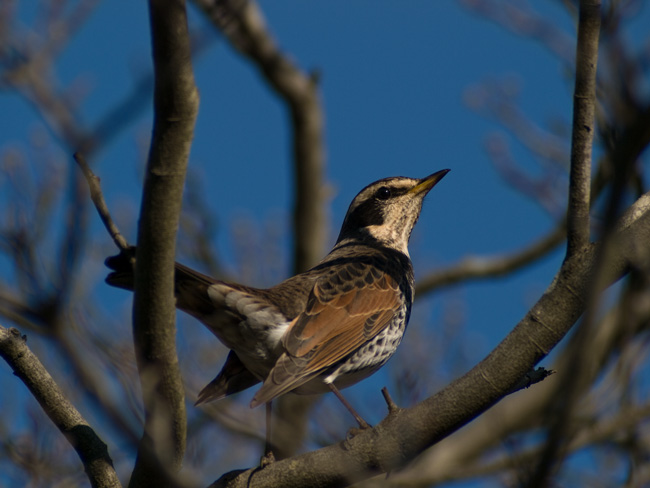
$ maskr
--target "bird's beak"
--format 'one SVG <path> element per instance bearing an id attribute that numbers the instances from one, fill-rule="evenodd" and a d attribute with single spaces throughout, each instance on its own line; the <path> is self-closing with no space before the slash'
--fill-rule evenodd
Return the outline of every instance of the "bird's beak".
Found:
<path id="1" fill-rule="evenodd" d="M 426 193 L 434 187 L 450 170 L 448 169 L 444 169 L 430 175 L 426 177 L 421 179 L 417 185 L 410 189 L 408 193 L 415 195 L 422 193 Z"/>

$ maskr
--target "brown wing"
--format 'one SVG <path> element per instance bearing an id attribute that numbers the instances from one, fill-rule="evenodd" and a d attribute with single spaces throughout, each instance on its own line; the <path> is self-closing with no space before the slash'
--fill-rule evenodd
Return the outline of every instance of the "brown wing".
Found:
<path id="1" fill-rule="evenodd" d="M 361 276 L 350 276 L 352 269 L 345 269 L 337 275 L 319 280 L 312 291 L 305 312 L 295 319 L 284 340 L 285 353 L 281 356 L 253 400 L 251 407 L 264 403 L 281 394 L 299 387 L 360 347 L 376 335 L 390 322 L 401 306 L 399 284 L 389 275 L 379 273 L 372 267 Z M 346 278 L 341 280 L 342 273 Z"/>

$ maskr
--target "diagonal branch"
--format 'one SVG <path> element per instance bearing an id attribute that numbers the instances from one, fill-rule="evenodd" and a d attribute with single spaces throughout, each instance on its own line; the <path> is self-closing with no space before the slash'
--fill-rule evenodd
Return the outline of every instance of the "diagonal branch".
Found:
<path id="1" fill-rule="evenodd" d="M 87 475 L 93 487 L 121 487 L 106 445 L 97 435 L 88 423 L 70 402 L 39 360 L 26 345 L 26 338 L 15 328 L 7 329 L 0 326 L 0 354 L 12 368 L 15 374 L 24 382 L 50 419 L 64 435 L 77 452 L 83 464 Z"/>
<path id="2" fill-rule="evenodd" d="M 505 256 L 474 258 L 466 258 L 446 269 L 441 269 L 417 281 L 416 295 L 429 293 L 437 289 L 454 285 L 458 283 L 473 280 L 488 279 L 505 275 L 525 266 L 547 254 L 563 242 L 565 235 L 565 229 L 564 222 L 550 233 L 527 247 L 515 253 Z"/>
<path id="3" fill-rule="evenodd" d="M 74 154 L 74 159 L 78 164 L 87 182 L 89 189 L 91 198 L 99 214 L 101 219 L 114 242 L 121 251 L 125 251 L 129 247 L 128 243 L 113 220 L 111 216 L 101 190 L 100 179 L 93 173 L 83 155 L 78 152 Z"/>
<path id="4" fill-rule="evenodd" d="M 466 479 L 472 475 L 469 471 L 475 469 L 482 471 L 484 467 L 468 468 L 472 466 L 495 466 L 488 459 L 494 460 L 493 451 L 499 451 L 505 440 L 524 432 L 536 431 L 544 424 L 547 417 L 556 418 L 558 400 L 567 394 L 562 388 L 563 380 L 559 377 L 542 388 L 536 388 L 507 402 L 502 402 L 463 429 L 427 451 L 394 479 L 424 486 L 434 485 L 452 479 Z M 599 377 L 599 389 L 607 391 L 607 401 L 612 401 L 612 384 L 625 384 L 620 375 L 622 358 L 633 356 L 624 345 L 640 334 L 642 338 L 650 315 L 650 302 L 646 301 L 647 289 L 639 290 L 632 286 L 628 277 L 623 298 L 600 320 L 596 331 L 586 339 L 573 335 L 552 364 L 554 370 L 573 376 L 575 368 L 575 351 L 580 348 L 589 352 L 589 363 L 597 367 L 582 372 L 589 375 L 591 381 Z M 584 420 L 586 412 L 585 406 L 595 406 L 597 411 L 603 395 L 591 393 L 580 397 L 579 417 Z M 588 429 L 587 424 L 579 422 L 583 428 Z M 537 454 L 535 461 L 541 459 Z M 593 412 L 595 418 L 599 413 Z"/>
<path id="5" fill-rule="evenodd" d="M 398 410 L 392 413 L 375 428 L 366 430 L 349 440 L 317 451 L 266 466 L 263 470 L 255 469 L 224 475 L 213 487 L 244 487 L 253 484 L 258 487 L 289 486 L 344 486 L 403 466 L 423 451 L 452 433 L 488 409 L 506 395 L 530 369 L 548 354 L 569 331 L 584 311 L 594 290 L 593 276 L 596 271 L 603 277 L 602 286 L 608 286 L 627 272 L 629 266 L 648 262 L 647 244 L 650 240 L 650 193 L 640 198 L 623 217 L 611 238 L 611 245 L 614 249 L 609 260 L 599 261 L 602 251 L 599 244 L 591 244 L 566 259 L 546 292 L 512 331 L 481 363 L 438 393 L 411 408 Z"/>
<path id="6" fill-rule="evenodd" d="M 567 229 L 567 256 L 571 256 L 590 242 L 590 219 L 589 215 L 590 203 L 591 165 L 594 130 L 594 119 L 596 100 L 596 78 L 600 24 L 600 0 L 580 0 L 580 7 L 576 56 L 576 78 L 575 82 L 569 193 Z"/>

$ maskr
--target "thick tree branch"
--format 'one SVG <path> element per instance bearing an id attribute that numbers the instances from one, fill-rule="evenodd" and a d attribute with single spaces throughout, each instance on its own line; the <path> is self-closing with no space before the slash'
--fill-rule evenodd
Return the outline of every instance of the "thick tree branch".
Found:
<path id="1" fill-rule="evenodd" d="M 93 487 L 122 487 L 116 474 L 106 445 L 97 435 L 88 423 L 67 399 L 62 391 L 38 359 L 26 345 L 26 338 L 15 328 L 7 329 L 0 326 L 0 354 L 12 368 L 15 375 L 22 380 L 39 403 L 45 412 L 78 453 L 90 482 Z"/>
<path id="2" fill-rule="evenodd" d="M 576 77 L 575 81 L 571 157 L 567 227 L 567 256 L 570 256 L 588 244 L 590 239 L 590 220 L 589 216 L 590 200 L 592 145 L 595 128 L 596 78 L 600 24 L 600 0 L 580 0 L 578 35 L 576 54 Z"/>
<path id="3" fill-rule="evenodd" d="M 593 290 L 593 275 L 597 269 L 604 279 L 603 286 L 608 285 L 623 275 L 630 265 L 648 260 L 647 244 L 650 240 L 650 194 L 646 194 L 633 205 L 623 218 L 612 237 L 612 244 L 616 252 L 610 253 L 607 261 L 598 260 L 602 256 L 598 244 L 592 244 L 566 259 L 547 291 L 513 330 L 490 355 L 470 371 L 438 393 L 417 405 L 390 415 L 375 428 L 365 431 L 348 441 L 268 466 L 262 470 L 254 469 L 226 475 L 212 486 L 243 487 L 254 481 L 256 487 L 275 486 L 343 486 L 404 465 L 424 450 L 452 433 L 499 401 L 521 380 L 522 376 L 546 356 L 568 332 L 583 312 Z"/>
<path id="4" fill-rule="evenodd" d="M 173 285 L 175 248 L 184 182 L 198 106 L 198 95 L 193 76 L 186 12 L 184 0 L 150 0 L 149 5 L 155 78 L 154 101 L 155 114 L 152 140 L 146 172 L 138 232 L 137 259 L 133 313 L 134 321 L 134 338 L 145 409 L 145 427 L 130 486 L 166 486 L 171 482 L 165 476 L 179 470 L 184 455 L 186 438 L 186 422 L 185 401 L 175 344 L 175 305 Z"/>
<path id="5" fill-rule="evenodd" d="M 471 476 L 470 469 L 481 471 L 487 466 L 494 466 L 491 461 L 497 452 L 509 443 L 508 439 L 543 428 L 549 418 L 555 418 L 559 401 L 566 395 L 560 375 L 573 375 L 575 371 L 575 349 L 583 349 L 589 352 L 589 361 L 594 367 L 582 372 L 588 374 L 592 382 L 597 378 L 603 394 L 592 392 L 588 395 L 583 394 L 580 400 L 578 429 L 589 429 L 590 422 L 583 421 L 588 414 L 597 419 L 602 412 L 598 408 L 605 396 L 608 402 L 612 402 L 612 390 L 625 384 L 630 380 L 621 378 L 621 359 L 631 356 L 627 348 L 630 343 L 647 329 L 650 307 L 647 289 L 640 290 L 634 285 L 628 282 L 622 298 L 599 322 L 598 326 L 586 340 L 573 335 L 551 366 L 561 374 L 541 387 L 533 388 L 525 393 L 501 402 L 460 431 L 439 443 L 398 474 L 392 477 L 394 482 L 422 486 L 434 485 L 452 479 L 466 479 Z M 528 473 L 531 463 L 526 463 Z"/>

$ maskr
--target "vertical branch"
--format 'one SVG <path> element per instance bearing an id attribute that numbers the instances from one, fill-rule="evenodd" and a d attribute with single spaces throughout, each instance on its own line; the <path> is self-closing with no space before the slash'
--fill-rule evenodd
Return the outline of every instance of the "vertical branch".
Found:
<path id="1" fill-rule="evenodd" d="M 295 178 L 294 225 L 294 238 L 295 246 L 293 268 L 294 275 L 304 271 L 317 263 L 324 253 L 325 233 L 326 228 L 324 212 L 325 204 L 325 197 L 323 189 L 324 155 L 322 136 L 322 117 L 317 86 L 313 79 L 309 79 L 302 97 L 291 104 L 291 110 L 294 128 L 293 139 Z"/>
<path id="2" fill-rule="evenodd" d="M 592 151 L 594 128 L 595 97 L 600 21 L 600 0 L 580 0 L 580 7 L 576 56 L 576 77 L 575 84 L 569 192 L 567 231 L 568 236 L 567 257 L 571 256 L 588 244 L 590 235 L 590 217 L 589 219 Z"/>
<path id="3" fill-rule="evenodd" d="M 176 353 L 175 336 L 174 261 L 176 237 L 181 207 L 182 193 L 198 106 L 198 94 L 193 77 L 185 0 L 150 0 L 149 5 L 155 78 L 154 101 L 154 126 L 145 179 L 138 232 L 133 317 L 134 339 L 145 410 L 145 425 L 130 486 L 167 486 L 171 483 L 165 478 L 179 469 L 184 455 L 186 435 L 186 417 L 183 387 Z"/>
<path id="4" fill-rule="evenodd" d="M 294 216 L 294 251 L 293 274 L 299 273 L 312 266 L 322 257 L 326 240 L 325 193 L 323 189 L 324 171 L 323 119 L 316 77 L 303 73 L 288 56 L 281 52 L 266 26 L 262 15 L 255 1 L 225 0 L 217 2 L 209 0 L 192 0 L 228 39 L 235 49 L 250 60 L 287 106 L 291 116 L 295 179 Z"/>
<path id="5" fill-rule="evenodd" d="M 601 20 L 600 0 L 580 0 L 576 62 L 576 78 L 575 82 L 569 193 L 569 201 L 567 213 L 567 259 L 579 255 L 590 242 L 590 222 L 589 213 L 590 205 L 591 167 L 596 97 L 596 82 L 599 36 Z M 559 389 L 562 394 L 556 403 L 553 419 L 548 427 L 547 440 L 527 486 L 532 488 L 548 486 L 553 471 L 562 459 L 570 429 L 570 421 L 572 413 L 588 382 L 588 371 L 585 360 L 587 349 L 579 347 L 573 355 L 571 375 L 563 375 Z M 575 338 L 583 344 L 587 343 L 591 329 L 594 324 L 594 297 L 602 287 L 600 283 L 604 276 L 605 270 L 603 256 L 609 246 L 608 240 L 603 238 L 592 278 L 586 289 L 588 300 Z"/>

